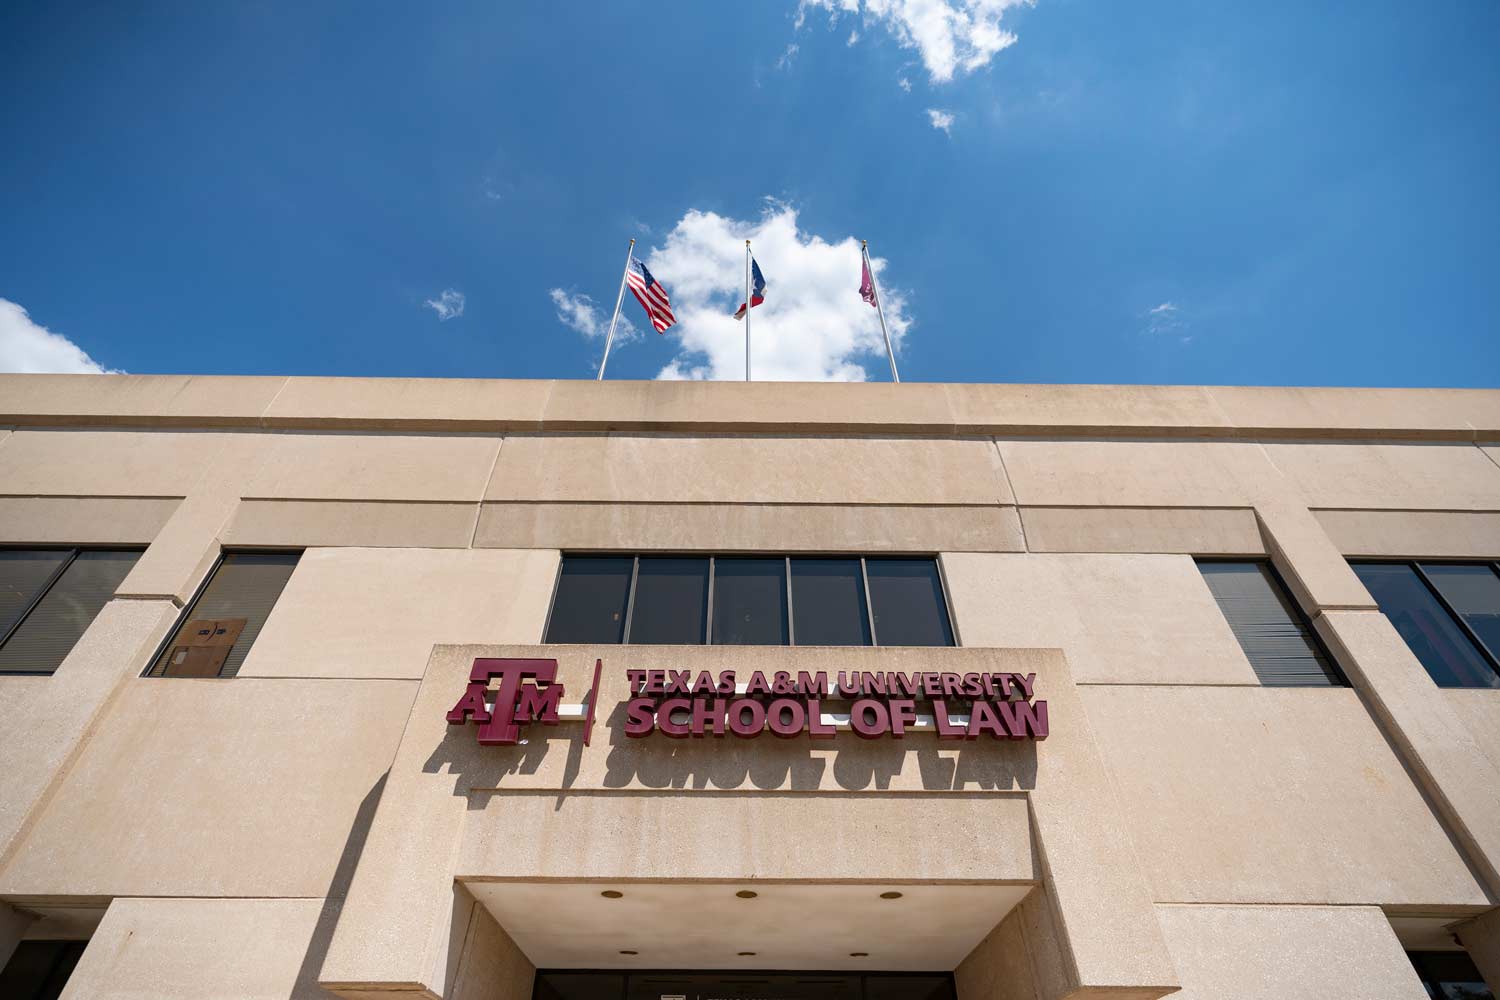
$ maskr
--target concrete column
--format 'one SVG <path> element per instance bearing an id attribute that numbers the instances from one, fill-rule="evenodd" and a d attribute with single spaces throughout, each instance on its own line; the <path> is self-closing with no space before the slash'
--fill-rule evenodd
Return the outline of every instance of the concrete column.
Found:
<path id="1" fill-rule="evenodd" d="M 36 919 L 33 915 L 17 909 L 4 903 L 0 903 L 0 969 L 2 969 L 10 959 L 26 930 Z"/>
<path id="2" fill-rule="evenodd" d="M 1065 947 L 1058 930 L 1052 902 L 1044 887 L 1037 887 L 984 938 L 955 970 L 955 983 L 959 1000 L 1052 1000 L 1069 994 L 1073 979 L 1068 972 Z"/>
<path id="3" fill-rule="evenodd" d="M 1465 851 L 1490 892 L 1500 897 L 1500 795 L 1500 773 L 1350 568 L 1347 561 L 1304 505 L 1274 502 L 1255 507 L 1269 553 L 1346 674 Z"/>
<path id="4" fill-rule="evenodd" d="M 1492 991 L 1500 993 L 1500 907 L 1457 926 L 1455 930 L 1457 935 Z"/>
<path id="5" fill-rule="evenodd" d="M 469 903 L 470 919 L 453 981 L 451 1000 L 530 1000 L 535 976 L 535 968 L 485 907 L 474 901 L 468 892 L 460 887 L 457 892 Z"/>

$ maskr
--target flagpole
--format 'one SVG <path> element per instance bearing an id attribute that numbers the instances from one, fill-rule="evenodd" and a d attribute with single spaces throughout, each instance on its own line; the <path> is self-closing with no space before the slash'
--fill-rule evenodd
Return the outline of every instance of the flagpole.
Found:
<path id="1" fill-rule="evenodd" d="M 626 285 L 626 278 L 633 253 L 633 246 L 636 241 L 632 238 L 629 243 L 625 265 L 622 275 L 616 303 L 608 332 L 604 354 L 596 380 L 603 380 L 605 370 L 623 299 L 623 295 Z"/>
<path id="2" fill-rule="evenodd" d="M 748 383 L 751 379 L 751 353 L 750 326 L 753 301 L 751 283 L 751 242 L 748 238 L 745 242 L 746 249 L 745 268 L 745 318 L 746 372 L 745 379 Z"/>
<path id="3" fill-rule="evenodd" d="M 883 298 L 880 292 L 876 281 L 874 268 L 869 259 L 866 240 L 862 240 L 862 252 L 863 262 L 870 276 L 871 284 L 876 302 L 876 306 L 883 335 L 894 382 L 899 383 L 900 379 L 891 343 L 883 313 Z"/>

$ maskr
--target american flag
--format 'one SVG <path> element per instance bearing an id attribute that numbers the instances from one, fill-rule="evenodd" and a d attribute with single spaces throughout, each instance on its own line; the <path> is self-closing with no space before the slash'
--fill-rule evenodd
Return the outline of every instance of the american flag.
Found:
<path id="1" fill-rule="evenodd" d="M 654 328 L 660 334 L 675 323 L 669 300 L 664 288 L 652 275 L 642 262 L 632 257 L 627 265 L 626 280 L 633 294 L 646 310 Z"/>

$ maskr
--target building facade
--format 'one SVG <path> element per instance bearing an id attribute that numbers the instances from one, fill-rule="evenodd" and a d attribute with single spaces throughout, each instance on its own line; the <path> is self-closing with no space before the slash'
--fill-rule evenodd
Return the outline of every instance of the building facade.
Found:
<path id="1" fill-rule="evenodd" d="M 1491 996 L 1500 970 L 1500 391 L 969 385 L 831 385 L 0 375 L 0 979 L 3 996 L 86 998 L 461 998 L 465 1000 L 1153 1000 L 1411 1000 Z"/>

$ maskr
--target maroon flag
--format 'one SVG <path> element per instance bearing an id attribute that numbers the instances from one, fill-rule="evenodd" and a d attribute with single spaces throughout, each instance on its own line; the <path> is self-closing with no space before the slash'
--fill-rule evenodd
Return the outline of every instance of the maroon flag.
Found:
<path id="1" fill-rule="evenodd" d="M 862 299 L 873 307 L 878 307 L 875 289 L 868 259 L 862 252 L 862 278 L 859 291 Z"/>

